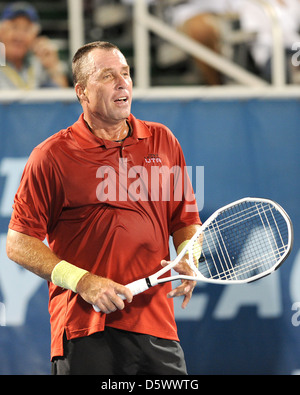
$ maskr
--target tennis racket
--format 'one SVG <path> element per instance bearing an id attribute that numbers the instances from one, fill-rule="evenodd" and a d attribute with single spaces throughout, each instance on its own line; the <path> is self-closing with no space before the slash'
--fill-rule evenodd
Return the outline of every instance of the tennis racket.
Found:
<path id="1" fill-rule="evenodd" d="M 259 279 L 275 271 L 284 261 L 288 256 L 293 246 L 293 229 L 291 220 L 281 206 L 271 200 L 258 198 L 243 198 L 219 209 L 204 222 L 175 260 L 149 277 L 138 280 L 126 285 L 134 295 L 141 293 L 152 287 L 162 283 L 177 280 L 189 280 L 217 284 L 237 284 L 248 283 Z M 184 257 L 194 272 L 194 276 L 190 276 L 177 274 L 169 276 L 163 276 L 181 261 Z M 95 305 L 95 311 L 100 311 Z"/>

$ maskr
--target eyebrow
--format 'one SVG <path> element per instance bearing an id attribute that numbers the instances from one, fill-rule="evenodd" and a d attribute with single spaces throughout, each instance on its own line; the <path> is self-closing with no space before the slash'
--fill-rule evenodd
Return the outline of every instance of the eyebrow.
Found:
<path id="1" fill-rule="evenodd" d="M 110 67 L 106 67 L 102 69 L 97 69 L 89 75 L 92 75 L 97 79 L 102 77 L 105 73 L 110 72 L 114 72 L 115 70 L 114 68 Z M 121 67 L 121 70 L 123 71 L 127 70 L 130 75 L 130 66 L 128 65 Z"/>
<path id="2" fill-rule="evenodd" d="M 101 69 L 97 72 L 100 74 L 107 73 L 105 72 L 110 72 L 116 70 L 113 68 L 104 68 L 102 69 Z M 123 70 L 128 70 L 131 68 L 128 65 L 126 66 L 124 66 L 120 69 Z"/>

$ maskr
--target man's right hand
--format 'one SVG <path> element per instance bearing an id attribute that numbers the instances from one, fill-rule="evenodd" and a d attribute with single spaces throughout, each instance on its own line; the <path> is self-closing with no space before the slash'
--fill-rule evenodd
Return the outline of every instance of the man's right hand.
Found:
<path id="1" fill-rule="evenodd" d="M 79 281 L 77 285 L 76 290 L 85 301 L 98 307 L 101 312 L 108 314 L 117 310 L 121 310 L 125 308 L 125 303 L 119 295 L 123 295 L 128 303 L 132 303 L 133 296 L 130 290 L 124 286 L 113 281 L 109 279 L 98 276 L 90 273 L 86 273 Z"/>

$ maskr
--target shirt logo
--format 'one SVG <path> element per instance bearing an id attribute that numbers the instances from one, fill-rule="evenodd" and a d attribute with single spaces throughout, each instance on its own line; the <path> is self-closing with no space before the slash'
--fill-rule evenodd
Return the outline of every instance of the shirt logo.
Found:
<path id="1" fill-rule="evenodd" d="M 158 155 L 159 154 L 148 154 L 148 155 L 144 157 L 144 162 L 148 164 L 157 165 L 162 164 L 162 160 L 161 159 Z"/>

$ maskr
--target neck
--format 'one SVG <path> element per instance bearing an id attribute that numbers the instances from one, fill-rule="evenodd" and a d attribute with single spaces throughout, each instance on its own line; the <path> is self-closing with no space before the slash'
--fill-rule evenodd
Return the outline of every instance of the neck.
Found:
<path id="1" fill-rule="evenodd" d="M 90 120 L 87 120 L 84 116 L 84 119 L 90 131 L 96 136 L 105 140 L 115 141 L 120 142 L 124 141 L 129 134 L 130 132 L 130 127 L 126 119 L 123 120 L 119 123 L 115 125 L 102 126 L 94 123 Z"/>

